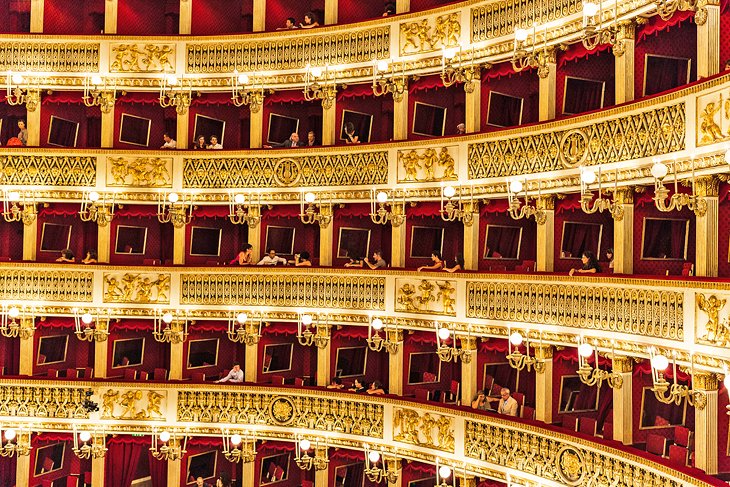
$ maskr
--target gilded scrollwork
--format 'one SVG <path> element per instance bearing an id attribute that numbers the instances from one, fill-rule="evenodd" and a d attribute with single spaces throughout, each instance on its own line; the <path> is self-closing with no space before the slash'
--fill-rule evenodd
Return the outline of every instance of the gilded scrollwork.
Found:
<path id="1" fill-rule="evenodd" d="M 152 303 L 165 304 L 169 303 L 170 285 L 170 274 L 166 273 L 157 274 L 147 273 L 104 273 L 104 302 L 109 303 Z"/>
<path id="2" fill-rule="evenodd" d="M 6 269 L 0 275 L 0 299 L 9 300 L 44 301 L 73 302 L 91 302 L 93 298 L 93 272 L 77 271 Z"/>
<path id="3" fill-rule="evenodd" d="M 454 12 L 435 17 L 431 19 L 423 19 L 416 21 L 400 23 L 400 55 L 421 52 L 429 52 L 444 47 L 450 47 L 458 45 L 461 35 L 460 13 Z"/>
<path id="4" fill-rule="evenodd" d="M 122 44 L 111 44 L 111 59 L 110 72 L 117 73 L 157 73 L 171 71 L 175 71 L 175 43 L 165 44 L 120 43 Z"/>
<path id="5" fill-rule="evenodd" d="M 455 294 L 456 289 L 453 281 L 399 279 L 397 281 L 396 310 L 410 312 L 427 312 L 435 314 L 439 314 L 455 316 L 455 307 L 456 303 Z"/>
<path id="6" fill-rule="evenodd" d="M 439 149 L 434 148 L 402 150 L 397 151 L 398 165 L 398 182 L 425 182 L 453 180 L 457 179 L 457 169 L 455 159 L 449 150 L 458 151 L 458 147 L 443 147 Z"/>
<path id="7" fill-rule="evenodd" d="M 88 388 L 76 387 L 61 387 L 37 385 L 2 385 L 0 389 L 0 416 L 5 417 L 72 418 L 80 419 L 89 417 L 89 412 L 83 406 Z"/>
<path id="8" fill-rule="evenodd" d="M 172 180 L 170 175 L 172 171 L 173 159 L 166 157 L 125 157 L 107 157 L 107 169 L 109 172 L 107 180 L 109 186 L 146 187 L 156 187 L 160 188 L 171 187 Z"/>
<path id="9" fill-rule="evenodd" d="M 569 16 L 580 12 L 582 8 L 582 2 L 578 0 L 554 0 L 543 5 L 536 11 L 531 0 L 509 0 L 498 2 L 490 2 L 471 9 L 471 42 L 477 42 L 514 34 L 515 29 L 525 25 L 530 26 L 536 23 L 541 24 L 546 21 L 552 21 L 565 16 Z"/>
<path id="10" fill-rule="evenodd" d="M 40 155 L 12 154 L 0 156 L 0 180 L 2 184 L 11 185 L 67 186 L 76 187 L 93 187 L 96 183 L 96 174 L 97 158 L 93 156 L 63 155 Z"/>
<path id="11" fill-rule="evenodd" d="M 697 334 L 699 342 L 709 343 L 719 346 L 725 346 L 730 344 L 730 324 L 727 316 L 723 318 L 720 317 L 720 313 L 727 303 L 727 298 L 721 298 L 713 294 L 708 297 L 701 293 L 696 293 L 697 308 L 706 314 L 707 320 L 703 325 L 700 319 L 696 320 L 697 326 Z"/>
<path id="12" fill-rule="evenodd" d="M 394 410 L 393 429 L 393 440 L 401 442 L 421 446 L 425 446 L 449 452 L 454 452 L 454 433 L 453 418 L 445 415 L 438 415 L 429 412 L 421 413 L 413 409 L 397 408 Z"/>
<path id="13" fill-rule="evenodd" d="M 697 131 L 697 145 L 701 146 L 730 140 L 730 88 L 724 88 L 716 91 L 698 96 L 697 101 L 697 119 L 696 123 Z"/>
<path id="14" fill-rule="evenodd" d="M 0 43 L 0 71 L 8 71 L 45 73 L 94 73 L 99 71 L 99 58 L 100 46 L 99 42 L 80 43 L 70 42 L 52 42 L 47 40 L 35 41 L 29 40 L 26 35 L 23 40 L 18 42 L 6 42 Z"/>
<path id="15" fill-rule="evenodd" d="M 130 420 L 166 420 L 162 411 L 164 407 L 163 404 L 167 399 L 166 392 L 162 391 L 134 389 L 120 390 L 112 389 L 108 389 L 100 395 L 102 400 L 101 415 L 101 419 Z"/>

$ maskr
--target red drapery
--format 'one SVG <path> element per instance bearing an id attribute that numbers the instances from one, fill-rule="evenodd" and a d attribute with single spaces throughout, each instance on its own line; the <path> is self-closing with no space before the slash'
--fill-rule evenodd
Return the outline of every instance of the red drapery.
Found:
<path id="1" fill-rule="evenodd" d="M 139 442 L 123 441 L 110 441 L 107 443 L 108 453 L 106 457 L 105 480 L 106 485 L 118 487 L 129 487 L 134 479 L 140 457 L 149 447 L 147 443 L 141 445 Z"/>

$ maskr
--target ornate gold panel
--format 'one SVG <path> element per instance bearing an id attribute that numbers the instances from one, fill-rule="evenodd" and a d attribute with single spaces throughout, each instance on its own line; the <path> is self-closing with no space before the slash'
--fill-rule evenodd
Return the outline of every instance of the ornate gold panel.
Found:
<path id="1" fill-rule="evenodd" d="M 354 399 L 345 399 L 341 396 L 323 397 L 282 396 L 277 394 L 249 392 L 197 391 L 179 391 L 178 396 L 177 420 L 182 422 L 217 423 L 261 424 L 273 426 L 286 426 L 383 438 L 384 406 L 377 404 L 370 404 Z"/>
<path id="2" fill-rule="evenodd" d="M 456 282 L 445 280 L 417 279 L 396 279 L 396 286 L 397 291 L 396 300 L 396 311 L 407 312 L 425 312 L 432 314 L 455 316 L 456 298 Z"/>
<path id="3" fill-rule="evenodd" d="M 43 155 L 12 154 L 0 156 L 0 180 L 2 184 L 11 185 L 67 186 L 94 186 L 96 182 L 96 171 L 97 159 L 93 156 Z"/>
<path id="4" fill-rule="evenodd" d="M 172 184 L 172 180 L 171 176 L 173 164 L 173 157 L 107 157 L 107 186 L 148 187 L 169 188 Z"/>
<path id="5" fill-rule="evenodd" d="M 558 130 L 525 136 L 520 136 L 518 131 L 503 135 L 498 139 L 469 145 L 468 161 L 469 179 L 509 176 L 559 170 L 581 164 L 595 165 L 637 159 L 670 153 L 685 149 L 685 104 L 681 102 L 674 105 L 656 108 L 632 115 L 610 119 L 568 130 Z"/>
<path id="6" fill-rule="evenodd" d="M 439 415 L 427 412 L 423 413 L 412 409 L 400 408 L 394 408 L 393 439 L 400 442 L 433 448 L 448 452 L 454 452 L 454 433 L 453 416 Z"/>
<path id="7" fill-rule="evenodd" d="M 358 310 L 385 310 L 385 277 L 355 276 L 348 275 L 282 274 L 268 272 L 257 274 L 206 274 L 194 273 L 181 275 L 180 303 L 200 305 L 232 305 L 287 306 L 291 307 L 304 306 L 315 308 L 340 308 Z"/>
<path id="8" fill-rule="evenodd" d="M 400 23 L 400 55 L 408 54 L 429 52 L 446 47 L 458 46 L 461 35 L 460 12 L 452 12 L 432 18 L 426 18 L 415 21 Z"/>
<path id="9" fill-rule="evenodd" d="M 6 385 L 0 386 L 0 416 L 58 418 L 85 419 L 89 417 L 89 413 L 83 406 L 88 388 L 72 387 L 45 386 L 41 384 L 29 386 L 23 385 Z"/>
<path id="10" fill-rule="evenodd" d="M 170 273 L 104 273 L 104 303 L 136 303 L 143 304 L 147 303 L 166 304 L 170 303 Z"/>
<path id="11" fill-rule="evenodd" d="M 114 43 L 110 45 L 110 64 L 109 71 L 113 73 L 162 73 L 175 71 L 175 51 L 176 47 L 175 43 L 160 44 L 146 43 Z"/>
<path id="12" fill-rule="evenodd" d="M 619 332 L 675 340 L 683 340 L 683 292 L 636 289 L 590 285 L 576 285 L 539 283 L 485 282 L 467 282 L 467 317 L 475 318 L 559 325 L 580 328 Z"/>
<path id="13" fill-rule="evenodd" d="M 730 86 L 716 91 L 698 96 L 697 101 L 696 142 L 697 146 L 702 146 L 730 140 Z"/>
<path id="14" fill-rule="evenodd" d="M 93 272 L 58 270 L 60 271 L 6 269 L 0 275 L 0 299 L 9 300 L 78 302 L 91 302 L 93 298 Z"/>
<path id="15" fill-rule="evenodd" d="M 0 43 L 0 71 L 32 72 L 85 73 L 99 71 L 99 61 L 100 43 L 53 42 L 49 41 L 33 41 L 25 39 L 20 42 L 8 42 Z"/>
<path id="16" fill-rule="evenodd" d="M 451 181 L 457 179 L 458 169 L 458 146 L 448 146 L 450 147 L 402 150 L 398 150 L 397 154 L 398 164 L 398 182 L 418 182 Z"/>
<path id="17" fill-rule="evenodd" d="M 715 345 L 722 347 L 730 345 L 730 318 L 729 311 L 726 307 L 728 295 L 718 295 L 711 293 L 704 294 L 696 292 L 695 296 L 697 307 L 695 318 L 697 342 L 699 343 Z"/>
<path id="18" fill-rule="evenodd" d="M 166 419 L 163 412 L 166 408 L 168 390 L 132 389 L 106 389 L 100 393 L 101 399 L 101 419 L 159 421 L 163 421 Z"/>
<path id="19" fill-rule="evenodd" d="M 552 21 L 578 13 L 582 11 L 582 2 L 578 0 L 552 0 L 540 4 L 536 10 L 534 0 L 506 0 L 508 1 L 489 2 L 484 5 L 471 9 L 471 42 L 477 42 L 500 37 L 513 35 L 517 27 L 531 26 L 536 23 L 541 25 L 548 21 Z"/>
<path id="20" fill-rule="evenodd" d="M 388 159 L 386 151 L 357 153 L 349 151 L 337 154 L 275 157 L 199 158 L 187 158 L 183 159 L 184 175 L 184 188 L 254 188 L 338 186 L 386 184 L 388 175 Z"/>
<path id="21" fill-rule="evenodd" d="M 231 73 L 235 70 L 242 72 L 257 72 L 272 70 L 303 69 L 308 62 L 311 66 L 337 65 L 370 62 L 374 59 L 387 59 L 391 58 L 390 47 L 390 26 L 382 26 L 329 34 L 324 32 L 309 36 L 300 31 L 291 37 L 281 35 L 279 39 L 241 42 L 187 43 L 187 73 Z"/>

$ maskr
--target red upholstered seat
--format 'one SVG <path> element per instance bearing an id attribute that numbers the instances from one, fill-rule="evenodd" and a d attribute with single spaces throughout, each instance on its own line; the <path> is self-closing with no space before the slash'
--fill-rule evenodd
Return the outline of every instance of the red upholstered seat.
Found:
<path id="1" fill-rule="evenodd" d="M 418 400 L 425 401 L 429 401 L 430 399 L 430 393 L 432 392 L 427 389 L 419 388 L 414 389 L 415 397 Z"/>
<path id="2" fill-rule="evenodd" d="M 167 369 L 161 368 L 155 368 L 154 371 L 153 375 L 153 379 L 156 381 L 163 381 L 167 380 Z"/>
<path id="3" fill-rule="evenodd" d="M 94 378 L 93 377 L 93 373 L 94 369 L 90 367 L 86 367 L 83 371 L 83 378 L 88 379 Z"/>
<path id="4" fill-rule="evenodd" d="M 278 375 L 274 375 L 271 379 L 272 379 L 272 385 L 284 385 L 285 378 L 282 376 Z"/>
<path id="5" fill-rule="evenodd" d="M 525 419 L 529 419 L 531 420 L 535 419 L 535 409 L 531 407 L 527 406 L 522 406 L 521 411 L 521 418 Z"/>
<path id="6" fill-rule="evenodd" d="M 77 487 L 78 485 L 78 477 L 70 476 L 66 478 L 66 487 Z"/>
<path id="7" fill-rule="evenodd" d="M 452 380 L 450 384 L 450 389 L 443 394 L 442 395 L 442 402 L 449 404 L 455 404 L 459 402 L 460 396 L 460 382 L 456 380 Z"/>
<path id="8" fill-rule="evenodd" d="M 683 466 L 687 466 L 689 458 L 690 453 L 688 448 L 682 446 L 674 445 L 669 445 L 669 461 L 676 465 Z"/>
<path id="9" fill-rule="evenodd" d="M 437 381 L 437 378 L 436 374 L 429 372 L 423 372 L 423 382 L 432 383 Z"/>
<path id="10" fill-rule="evenodd" d="M 685 447 L 691 450 L 693 447 L 693 442 L 694 438 L 693 436 L 693 432 L 687 428 L 682 426 L 675 426 L 674 431 L 674 441 L 676 445 L 680 446 Z"/>
<path id="11" fill-rule="evenodd" d="M 516 400 L 519 406 L 525 405 L 524 404 L 525 397 L 523 393 L 518 392 L 514 392 L 513 394 L 512 392 L 512 397 Z"/>
<path id="12" fill-rule="evenodd" d="M 301 387 L 304 386 L 304 379 L 300 377 L 298 377 L 294 379 L 294 385 L 297 386 Z"/>
<path id="13" fill-rule="evenodd" d="M 577 431 L 578 422 L 576 417 L 572 416 L 564 416 L 561 421 L 561 425 L 562 427 L 571 431 Z"/>
<path id="14" fill-rule="evenodd" d="M 667 438 L 656 434 L 648 434 L 646 441 L 646 451 L 653 454 L 663 456 L 665 455 L 668 441 Z"/>
<path id="15" fill-rule="evenodd" d="M 138 378 L 138 380 L 145 380 L 143 381 L 149 380 L 149 373 L 146 371 L 139 371 Z"/>
<path id="16" fill-rule="evenodd" d="M 123 376 L 124 380 L 127 380 L 132 381 L 136 380 L 136 370 L 132 369 L 125 369 L 124 372 Z"/>
<path id="17" fill-rule="evenodd" d="M 48 369 L 47 371 L 47 375 L 48 377 L 57 378 L 59 373 L 60 372 L 56 369 Z"/>
<path id="18" fill-rule="evenodd" d="M 578 432 L 591 436 L 595 436 L 597 432 L 597 421 L 593 418 L 585 417 L 581 417 L 579 420 Z"/>
<path id="19" fill-rule="evenodd" d="M 694 264 L 689 262 L 687 262 L 683 264 L 682 271 L 682 276 L 692 276 L 694 272 Z"/>
<path id="20" fill-rule="evenodd" d="M 535 270 L 535 264 L 536 264 L 534 260 L 525 260 L 519 265 L 515 266 L 515 271 L 518 272 L 525 273 L 534 272 Z"/>
<path id="21" fill-rule="evenodd" d="M 78 371 L 75 369 L 67 369 L 66 372 L 66 378 L 73 379 L 78 378 Z"/>
<path id="22" fill-rule="evenodd" d="M 192 382 L 199 383 L 205 382 L 206 377 L 205 373 L 197 372 L 196 372 L 191 375 L 191 378 Z"/>

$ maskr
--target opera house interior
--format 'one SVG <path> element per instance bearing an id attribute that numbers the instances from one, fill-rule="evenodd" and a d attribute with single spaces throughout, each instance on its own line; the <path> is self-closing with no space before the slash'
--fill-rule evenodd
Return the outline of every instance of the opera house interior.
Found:
<path id="1" fill-rule="evenodd" d="M 4 0 L 0 2 L 0 213 L 0 487 L 563 487 L 721 487 L 730 481 L 729 397 L 730 325 L 730 0 Z"/>

